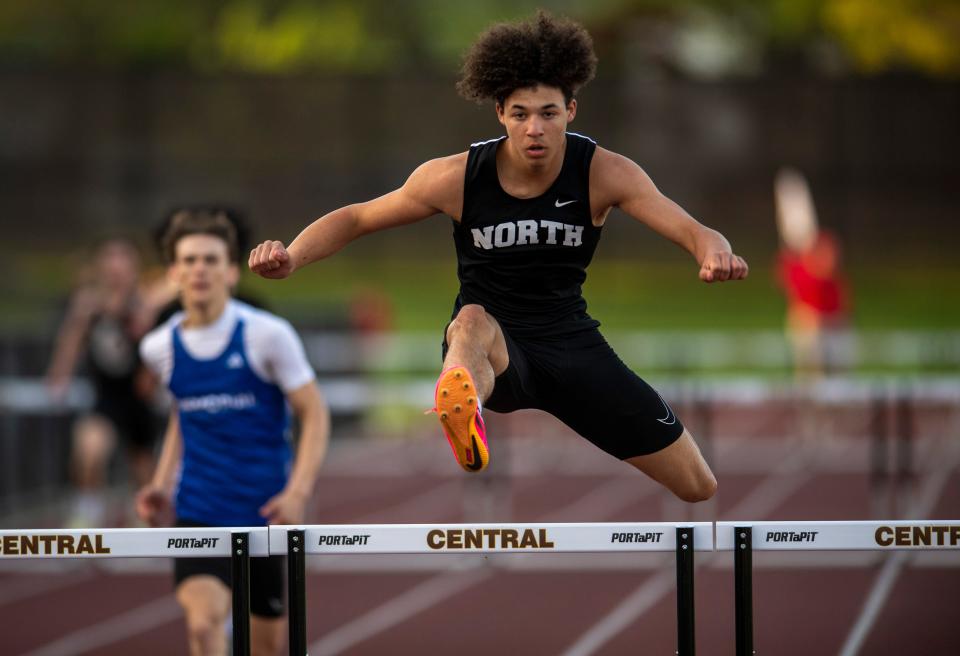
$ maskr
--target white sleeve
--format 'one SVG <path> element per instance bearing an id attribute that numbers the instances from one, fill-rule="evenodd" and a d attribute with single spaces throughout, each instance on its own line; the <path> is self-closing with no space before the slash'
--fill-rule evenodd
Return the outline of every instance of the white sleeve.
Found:
<path id="1" fill-rule="evenodd" d="M 143 363 L 161 380 L 164 385 L 168 384 L 171 376 L 173 360 L 172 345 L 172 332 L 168 324 L 163 324 L 146 335 L 141 341 L 139 347 L 140 356 Z"/>
<path id="2" fill-rule="evenodd" d="M 263 324 L 266 329 L 259 333 L 258 344 L 251 344 L 254 353 L 261 357 L 251 358 L 251 365 L 257 364 L 267 379 L 277 385 L 285 393 L 293 391 L 315 379 L 315 374 L 307 359 L 303 343 L 290 323 L 282 319 L 273 317 L 273 321 Z"/>

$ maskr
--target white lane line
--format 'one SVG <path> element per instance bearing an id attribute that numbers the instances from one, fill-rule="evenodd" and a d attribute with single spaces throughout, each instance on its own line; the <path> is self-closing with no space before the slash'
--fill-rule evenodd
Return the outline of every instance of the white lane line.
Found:
<path id="1" fill-rule="evenodd" d="M 840 652 L 841 656 L 853 656 L 858 653 L 870 632 L 884 605 L 901 571 L 907 556 L 907 552 L 896 552 L 887 559 L 873 585 L 857 620 L 847 637 Z"/>
<path id="2" fill-rule="evenodd" d="M 470 571 L 468 576 L 459 575 L 449 583 L 443 582 L 452 576 L 448 573 L 438 574 L 419 584 L 409 591 L 389 600 L 352 621 L 338 627 L 308 648 L 310 655 L 335 654 L 347 649 L 407 620 L 426 609 L 467 590 L 492 576 L 495 570 L 486 568 L 482 570 Z M 595 517 L 612 516 L 656 490 L 652 487 L 638 494 L 639 480 L 619 479 L 611 481 L 592 491 L 577 501 L 545 514 L 545 518 L 563 517 L 571 510 L 575 512 L 589 512 L 588 503 L 597 504 L 591 514 Z M 485 561 L 473 560 L 466 566 L 480 568 Z M 541 517 L 536 521 L 547 521 Z"/>
<path id="3" fill-rule="evenodd" d="M 611 611 L 576 640 L 573 645 L 563 652 L 564 656 L 587 656 L 594 653 L 608 642 L 613 637 L 629 626 L 640 616 L 656 604 L 676 586 L 675 573 L 662 570 L 650 577 L 625 598 Z"/>
<path id="4" fill-rule="evenodd" d="M 602 509 L 599 514 L 609 517 L 642 499 L 659 491 L 659 487 L 649 483 L 646 479 L 635 476 L 626 476 L 610 481 L 591 490 L 585 495 L 567 505 L 539 516 L 536 522 L 557 522 L 572 521 L 571 517 L 587 517 L 596 522 L 597 508 Z"/>
<path id="5" fill-rule="evenodd" d="M 181 616 L 181 609 L 171 594 L 160 598 L 121 614 L 117 615 L 106 621 L 74 631 L 23 656 L 71 656 L 95 651 L 105 646 L 174 621 Z"/>
<path id="6" fill-rule="evenodd" d="M 671 571 L 662 571 L 643 582 L 613 609 L 585 632 L 564 652 L 562 656 L 587 656 L 594 653 L 638 619 L 641 615 L 658 602 L 675 587 L 675 573 Z M 779 468 L 761 482 L 723 516 L 737 516 L 762 517 L 777 507 L 811 478 L 811 474 L 801 471 L 802 464 L 799 457 L 787 457 Z M 711 564 L 719 559 L 717 554 L 702 557 L 696 565 L 699 569 L 703 564 Z"/>
<path id="7" fill-rule="evenodd" d="M 910 552 L 900 551 L 893 554 L 888 558 L 874 582 L 855 623 L 848 635 L 840 652 L 840 656 L 856 656 L 864 644 L 879 616 L 899 576 L 907 562 Z M 938 459 L 947 466 L 941 465 L 928 479 L 907 518 L 917 519 L 926 517 L 935 505 L 958 463 L 958 448 L 954 444 L 948 456 Z"/>
<path id="8" fill-rule="evenodd" d="M 381 605 L 353 621 L 341 626 L 310 646 L 307 653 L 317 656 L 327 656 L 340 653 L 352 646 L 367 639 L 373 635 L 391 628 L 403 622 L 410 617 L 474 586 L 490 577 L 491 572 L 475 569 L 455 574 L 447 574 L 432 577 Z M 476 569 L 479 564 L 472 564 Z"/>
<path id="9" fill-rule="evenodd" d="M 460 506 L 451 502 L 460 500 L 457 494 L 462 487 L 462 480 L 458 478 L 426 491 L 391 506 L 383 507 L 352 520 L 350 523 L 361 524 L 374 524 L 395 521 L 398 514 L 415 513 L 421 517 L 428 517 L 433 513 L 440 513 L 446 510 L 458 510 Z M 419 522 L 426 521 L 420 518 Z"/>

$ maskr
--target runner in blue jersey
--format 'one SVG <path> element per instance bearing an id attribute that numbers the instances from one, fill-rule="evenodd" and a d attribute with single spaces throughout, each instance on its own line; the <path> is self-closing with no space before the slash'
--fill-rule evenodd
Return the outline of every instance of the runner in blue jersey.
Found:
<path id="1" fill-rule="evenodd" d="M 177 283 L 184 309 L 146 336 L 140 346 L 143 360 L 171 392 L 173 403 L 161 455 L 151 483 L 139 492 L 136 506 L 141 517 L 152 525 L 205 526 L 247 526 L 301 523 L 328 440 L 329 418 L 299 337 L 287 321 L 232 299 L 231 292 L 238 279 L 236 235 L 230 220 L 217 208 L 179 210 L 170 222 L 163 244 L 171 278 Z M 226 644 L 224 626 L 231 607 L 229 558 L 175 559 L 176 597 L 185 611 L 191 655 L 225 654 Z M 271 656 L 281 652 L 285 637 L 282 557 L 251 561 L 251 653 Z M 290 446 L 290 408 L 301 426 L 295 458 Z"/>
<path id="2" fill-rule="evenodd" d="M 473 473 L 485 469 L 490 456 L 480 408 L 503 412 L 533 407 L 549 412 L 599 448 L 650 476 L 688 503 L 713 497 L 718 483 L 693 438 L 660 395 L 620 360 L 598 330 L 599 323 L 589 316 L 581 288 L 602 231 L 614 207 L 686 250 L 695 260 L 698 279 L 710 283 L 744 279 L 749 267 L 720 233 L 701 224 L 661 192 L 637 163 L 567 129 L 579 109 L 575 93 L 594 76 L 596 61 L 589 34 L 578 24 L 540 12 L 530 21 L 495 25 L 477 39 L 466 58 L 458 88 L 467 99 L 493 102 L 497 118 L 507 135 L 473 144 L 468 151 L 428 161 L 415 170 L 402 187 L 373 200 L 340 208 L 310 223 L 288 247 L 278 241 L 264 241 L 250 253 L 249 267 L 264 278 L 284 279 L 303 266 L 324 259 L 363 235 L 444 214 L 451 218 L 461 287 L 444 334 L 443 365 L 434 397 L 438 417 L 460 467 Z"/>

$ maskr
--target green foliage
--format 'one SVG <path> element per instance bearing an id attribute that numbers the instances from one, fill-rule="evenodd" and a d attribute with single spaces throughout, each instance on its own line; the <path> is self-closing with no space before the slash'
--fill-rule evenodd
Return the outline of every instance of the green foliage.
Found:
<path id="1" fill-rule="evenodd" d="M 912 67 L 934 75 L 957 74 L 960 70 L 960 3 L 953 1 L 907 0 L 834 0 L 824 4 L 822 12 L 824 23 L 851 55 L 861 70 L 872 74 L 894 67 Z"/>
<path id="2" fill-rule="evenodd" d="M 0 4 L 0 55 L 7 63 L 108 68 L 185 67 L 203 71 L 244 71 L 264 74 L 310 71 L 356 72 L 436 69 L 450 72 L 477 33 L 494 22 L 527 16 L 540 6 L 581 20 L 601 39 L 597 46 L 606 52 L 628 53 L 636 37 L 635 25 L 669 25 L 674 34 L 706 40 L 712 32 L 703 30 L 704 20 L 716 27 L 734 51 L 788 54 L 788 59 L 812 62 L 825 50 L 836 50 L 849 67 L 868 74 L 894 69 L 911 69 L 925 74 L 954 76 L 960 73 L 960 4 L 953 0 L 560 0 L 491 0 L 461 3 L 438 0 L 223 0 L 216 2 L 194 2 L 187 0 L 140 0 L 123 4 L 109 0 L 6 0 Z M 683 38 L 673 38 L 674 45 L 685 43 Z"/>
<path id="3" fill-rule="evenodd" d="M 372 38 L 365 14 L 355 2 L 341 1 L 319 4 L 300 1 L 288 3 L 274 12 L 269 12 L 263 3 L 247 0 L 227 4 L 219 14 L 213 29 L 213 50 L 209 62 L 197 62 L 201 65 L 268 73 L 315 68 L 331 70 L 378 70 L 386 66 L 399 44 L 383 38 Z"/>

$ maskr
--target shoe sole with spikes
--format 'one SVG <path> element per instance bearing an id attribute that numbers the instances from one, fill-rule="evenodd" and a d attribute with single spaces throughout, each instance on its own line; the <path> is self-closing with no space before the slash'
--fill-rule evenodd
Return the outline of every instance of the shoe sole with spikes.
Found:
<path id="1" fill-rule="evenodd" d="M 435 407 L 442 427 L 458 463 L 467 472 L 479 472 L 489 464 L 489 455 L 483 421 L 478 409 L 477 391 L 471 376 L 466 368 L 457 366 L 444 371 L 438 380 L 435 392 Z"/>

